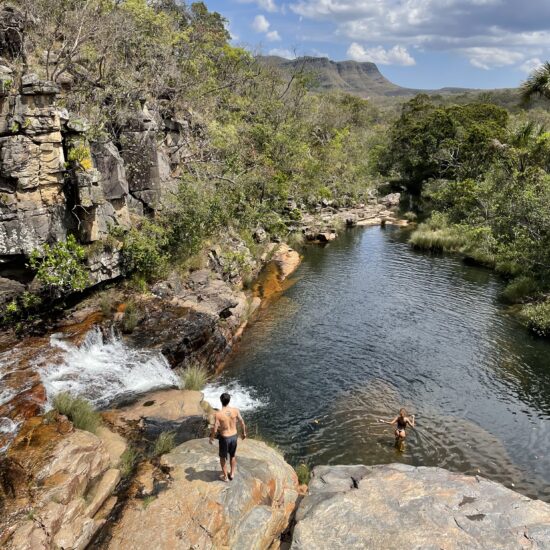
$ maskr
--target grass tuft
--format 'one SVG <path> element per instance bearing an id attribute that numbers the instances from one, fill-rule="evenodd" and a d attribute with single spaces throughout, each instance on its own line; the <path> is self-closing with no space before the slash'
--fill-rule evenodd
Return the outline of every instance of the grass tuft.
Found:
<path id="1" fill-rule="evenodd" d="M 198 391 L 202 390 L 208 381 L 209 377 L 205 368 L 199 365 L 191 365 L 180 372 L 180 385 L 182 389 Z"/>
<path id="2" fill-rule="evenodd" d="M 122 326 L 123 332 L 128 334 L 133 332 L 140 320 L 140 315 L 138 309 L 134 301 L 129 301 L 126 306 L 122 322 Z"/>
<path id="3" fill-rule="evenodd" d="M 172 432 L 162 432 L 156 440 L 153 452 L 154 456 L 160 456 L 169 452 L 175 447 L 175 434 Z"/>
<path id="4" fill-rule="evenodd" d="M 305 463 L 300 463 L 295 469 L 298 479 L 300 485 L 308 485 L 311 479 L 311 470 L 309 466 Z"/>
<path id="5" fill-rule="evenodd" d="M 72 397 L 68 392 L 64 392 L 57 395 L 53 400 L 53 407 L 61 414 L 67 416 L 76 428 L 88 431 L 94 433 L 96 432 L 101 423 L 101 418 L 98 412 L 96 412 L 90 402 L 83 398 L 79 397 Z"/>
<path id="6" fill-rule="evenodd" d="M 120 458 L 119 467 L 121 474 L 123 478 L 128 478 L 132 473 L 138 461 L 139 455 L 137 451 L 132 447 L 128 446 L 122 454 Z"/>

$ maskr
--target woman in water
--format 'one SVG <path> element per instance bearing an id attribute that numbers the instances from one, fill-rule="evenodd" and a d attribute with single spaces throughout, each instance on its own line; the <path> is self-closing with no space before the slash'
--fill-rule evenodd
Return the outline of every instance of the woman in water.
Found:
<path id="1" fill-rule="evenodd" d="M 396 425 L 395 433 L 396 441 L 403 441 L 406 436 L 406 428 L 409 426 L 413 428 L 415 427 L 415 415 L 413 415 L 409 418 L 407 415 L 407 411 L 403 408 L 401 408 L 398 415 L 392 421 L 387 421 L 380 419 L 380 423 L 381 422 L 391 425 Z"/>

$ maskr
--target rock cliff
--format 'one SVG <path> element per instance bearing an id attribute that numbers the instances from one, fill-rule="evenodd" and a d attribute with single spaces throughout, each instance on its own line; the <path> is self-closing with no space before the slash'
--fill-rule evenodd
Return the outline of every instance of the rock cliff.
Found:
<path id="1" fill-rule="evenodd" d="M 372 548 L 397 549 L 419 548 L 432 549 L 487 549 L 550 548 L 550 505 L 540 501 L 532 500 L 486 479 L 453 473 L 442 469 L 392 464 L 381 466 L 322 466 L 315 468 L 308 494 L 298 507 L 292 545 L 293 550 Z"/>
<path id="2" fill-rule="evenodd" d="M 133 118 L 121 132 L 116 143 L 105 137 L 90 137 L 88 124 L 61 107 L 63 93 L 55 83 L 41 80 L 30 72 L 18 80 L 9 66 L 0 64 L 0 279 L 1 300 L 5 302 L 22 292 L 32 275 L 26 268 L 26 259 L 32 251 L 45 244 L 64 240 L 69 232 L 77 235 L 81 243 L 88 244 L 105 240 L 112 228 L 128 229 L 132 214 L 153 214 L 161 208 L 165 197 L 176 191 L 191 132 L 201 132 L 187 120 L 177 120 L 148 109 L 145 104 L 135 110 Z M 88 258 L 92 284 L 117 277 L 121 274 L 119 251 L 117 247 L 91 248 Z"/>

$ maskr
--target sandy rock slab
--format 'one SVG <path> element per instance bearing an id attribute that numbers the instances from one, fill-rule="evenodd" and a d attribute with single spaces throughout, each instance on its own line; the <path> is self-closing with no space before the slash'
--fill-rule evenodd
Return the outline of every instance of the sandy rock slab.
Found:
<path id="1" fill-rule="evenodd" d="M 481 478 L 452 473 L 443 469 L 392 464 L 380 466 L 324 466 L 315 468 L 307 497 L 301 502 L 296 515 L 296 525 L 293 536 L 292 550 L 347 549 L 488 549 L 550 549 L 550 505 L 538 500 L 532 500 L 497 483 Z"/>
<path id="2" fill-rule="evenodd" d="M 112 550 L 132 549 L 137 550 L 209 549 L 213 548 L 259 550 L 279 547 L 279 537 L 287 527 L 298 496 L 297 490 L 298 484 L 295 473 L 278 452 L 263 443 L 253 440 L 239 441 L 238 454 L 238 474 L 232 482 L 225 483 L 219 479 L 220 470 L 216 445 L 210 445 L 207 439 L 187 441 L 162 458 L 162 466 L 169 468 L 171 479 L 167 489 L 158 493 L 153 500 L 134 499 L 128 503 L 119 523 L 114 526 L 108 548 Z"/>

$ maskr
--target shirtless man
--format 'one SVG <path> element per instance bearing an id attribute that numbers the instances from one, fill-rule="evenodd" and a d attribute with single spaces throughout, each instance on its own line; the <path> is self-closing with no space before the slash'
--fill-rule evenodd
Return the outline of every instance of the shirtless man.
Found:
<path id="1" fill-rule="evenodd" d="M 238 409 L 233 407 L 229 407 L 230 397 L 229 393 L 223 393 L 220 398 L 223 408 L 215 413 L 215 421 L 210 436 L 210 444 L 212 444 L 217 433 L 219 432 L 219 454 L 222 471 L 221 479 L 226 482 L 234 478 L 236 471 L 236 453 L 238 436 L 237 435 L 237 422 L 241 423 L 242 432 L 241 436 L 243 440 L 246 438 L 246 426 Z M 227 472 L 227 464 L 226 466 L 227 454 L 230 458 L 230 472 L 228 476 Z"/>

